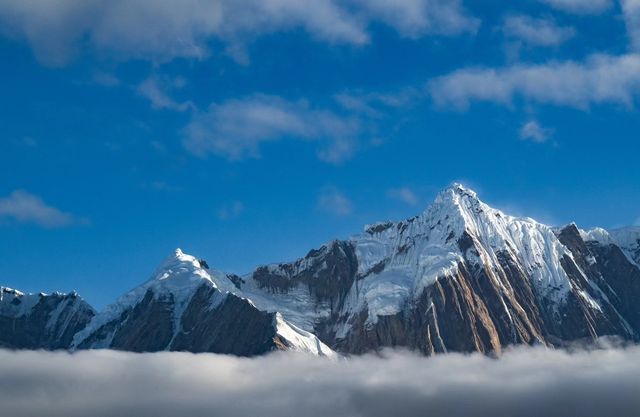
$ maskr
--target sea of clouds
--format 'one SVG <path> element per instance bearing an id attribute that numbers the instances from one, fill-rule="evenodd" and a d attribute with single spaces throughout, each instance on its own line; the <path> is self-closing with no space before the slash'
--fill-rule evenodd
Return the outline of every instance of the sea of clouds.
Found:
<path id="1" fill-rule="evenodd" d="M 406 352 L 388 352 L 342 360 L 332 360 L 291 353 L 279 353 L 257 358 L 243 358 L 221 355 L 166 352 L 138 354 L 105 350 L 76 352 L 0 351 L 0 415 L 16 417 L 46 417 L 245 416 L 324 416 L 449 416 L 519 416 L 617 416 L 640 416 L 640 347 L 569 351 L 527 347 L 509 350 L 498 359 L 476 354 L 469 355 L 449 354 L 426 358 Z"/>

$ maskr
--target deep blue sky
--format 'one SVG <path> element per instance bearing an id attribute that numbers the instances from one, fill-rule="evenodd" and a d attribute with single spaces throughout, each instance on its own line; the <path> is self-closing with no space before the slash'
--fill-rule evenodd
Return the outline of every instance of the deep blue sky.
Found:
<path id="1" fill-rule="evenodd" d="M 320 1 L 300 7 L 301 0 L 172 2 L 97 1 L 83 6 L 72 0 L 57 3 L 9 1 L 0 5 L 0 284 L 28 291 L 76 290 L 98 308 L 147 278 L 157 264 L 176 247 L 206 259 L 217 268 L 242 274 L 263 263 L 290 260 L 329 240 L 359 232 L 365 223 L 413 216 L 425 208 L 440 189 L 457 180 L 477 190 L 483 200 L 510 213 L 530 216 L 554 225 L 575 221 L 582 227 L 615 227 L 640 222 L 639 111 L 640 77 L 640 4 L 632 0 L 535 0 L 511 2 L 475 1 L 406 0 L 401 2 Z"/>

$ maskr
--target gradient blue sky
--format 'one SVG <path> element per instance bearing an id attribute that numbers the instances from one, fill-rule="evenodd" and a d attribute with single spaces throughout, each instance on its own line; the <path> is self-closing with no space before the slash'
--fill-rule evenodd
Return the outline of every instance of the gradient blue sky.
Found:
<path id="1" fill-rule="evenodd" d="M 485 201 L 512 214 L 530 216 L 554 225 L 575 221 L 582 227 L 615 227 L 640 222 L 640 116 L 636 108 L 640 91 L 640 0 L 573 0 L 470 1 L 419 0 L 320 0 L 312 3 L 299 0 L 73 1 L 7 0 L 0 3 L 0 284 L 28 291 L 76 290 L 98 308 L 147 278 L 157 264 L 177 246 L 221 269 L 242 274 L 263 263 L 291 260 L 335 237 L 345 238 L 373 221 L 405 218 L 423 211 L 440 189 L 458 180 L 475 189 Z"/>

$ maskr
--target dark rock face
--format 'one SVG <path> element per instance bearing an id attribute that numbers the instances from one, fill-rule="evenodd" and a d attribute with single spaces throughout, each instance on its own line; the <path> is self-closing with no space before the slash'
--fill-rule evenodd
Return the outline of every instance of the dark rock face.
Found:
<path id="1" fill-rule="evenodd" d="M 346 339 L 336 340 L 334 347 L 339 351 L 356 354 L 388 347 L 407 347 L 428 355 L 450 351 L 465 352 L 487 352 L 500 351 L 500 342 L 497 330 L 483 301 L 473 292 L 468 271 L 464 271 L 455 277 L 445 277 L 438 279 L 434 285 L 428 287 L 416 303 L 398 314 L 387 316 L 379 316 L 375 325 L 366 326 L 367 313 L 363 312 L 352 324 L 352 330 Z"/>
<path id="2" fill-rule="evenodd" d="M 319 249 L 310 251 L 306 257 L 293 263 L 281 264 L 276 268 L 260 267 L 253 273 L 253 278 L 262 288 L 274 293 L 284 293 L 299 285 L 307 286 L 310 293 L 319 301 L 327 301 L 333 310 L 339 309 L 343 304 L 345 296 L 357 278 L 358 263 L 354 248 L 350 242 L 334 241 Z"/>
<path id="3" fill-rule="evenodd" d="M 262 354 L 276 349 L 274 319 L 274 313 L 267 313 L 259 310 L 245 300 L 232 294 L 228 295 L 214 307 L 210 307 L 220 295 L 215 289 L 205 286 L 201 286 L 192 299 L 181 320 L 181 330 L 170 345 L 169 350 L 197 352 L 208 352 L 249 356 Z"/>
<path id="4" fill-rule="evenodd" d="M 19 293 L 2 288 L 3 295 L 1 303 L 7 302 L 11 305 L 0 308 L 0 347 L 16 349 L 67 349 L 70 345 L 74 335 L 85 327 L 95 313 L 90 306 L 74 293 L 70 294 L 34 295 L 23 296 Z M 24 304 L 32 302 L 33 306 L 25 311 Z M 38 298 L 35 300 L 27 300 L 27 298 Z"/>
<path id="5" fill-rule="evenodd" d="M 80 349 L 102 346 L 114 349 L 138 352 L 173 351 L 206 352 L 247 356 L 263 354 L 277 348 L 275 339 L 276 333 L 274 322 L 275 313 L 267 313 L 259 310 L 246 300 L 231 294 L 224 295 L 210 285 L 203 284 L 198 287 L 183 312 L 176 318 L 174 299 L 170 297 L 158 298 L 151 290 L 147 291 L 143 299 L 132 308 L 126 311 L 117 319 L 105 324 L 79 345 Z"/>
<path id="6" fill-rule="evenodd" d="M 147 291 L 142 301 L 126 314 L 126 319 L 114 334 L 110 347 L 114 349 L 131 351 L 136 352 L 150 352 L 164 350 L 171 340 L 173 336 L 174 329 L 173 320 L 173 308 L 174 302 L 171 297 L 162 299 L 155 299 L 152 291 Z"/>
<path id="7" fill-rule="evenodd" d="M 637 334 L 640 333 L 640 269 L 629 262 L 623 252 L 616 245 L 601 245 L 593 243 L 588 245 L 590 251 L 595 258 L 604 284 L 600 286 L 604 294 L 616 310 L 619 315 L 625 318 L 631 328 L 635 330 Z"/>

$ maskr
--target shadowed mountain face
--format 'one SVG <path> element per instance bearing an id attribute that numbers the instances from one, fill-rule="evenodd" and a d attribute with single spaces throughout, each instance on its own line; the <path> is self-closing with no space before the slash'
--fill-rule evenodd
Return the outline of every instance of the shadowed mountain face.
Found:
<path id="1" fill-rule="evenodd" d="M 205 263 L 178 250 L 161 265 L 150 280 L 125 295 L 97 315 L 75 295 L 39 296 L 64 300 L 75 307 L 65 314 L 58 314 L 54 302 L 34 304 L 35 296 L 24 296 L 30 301 L 18 309 L 7 295 L 0 305 L 1 344 L 20 348 L 75 349 L 108 348 L 135 351 L 173 350 L 226 353 L 249 356 L 280 349 L 305 351 L 320 355 L 359 354 L 387 347 L 406 347 L 428 355 L 445 351 L 499 353 L 507 346 L 518 344 L 560 346 L 576 341 L 591 341 L 602 336 L 616 336 L 636 343 L 640 334 L 640 269 L 637 265 L 640 229 L 582 231 L 572 224 L 556 230 L 527 218 L 513 218 L 482 203 L 474 192 L 456 184 L 440 193 L 433 205 L 418 216 L 397 223 L 387 222 L 367 226 L 363 233 L 344 241 L 334 241 L 293 262 L 263 266 L 242 277 L 208 269 Z"/>
<path id="2" fill-rule="evenodd" d="M 0 347 L 18 349 L 65 349 L 69 347 L 75 334 L 84 328 L 95 314 L 94 310 L 76 294 L 63 294 L 55 293 L 51 295 L 39 294 L 24 294 L 16 290 L 0 287 Z"/>

